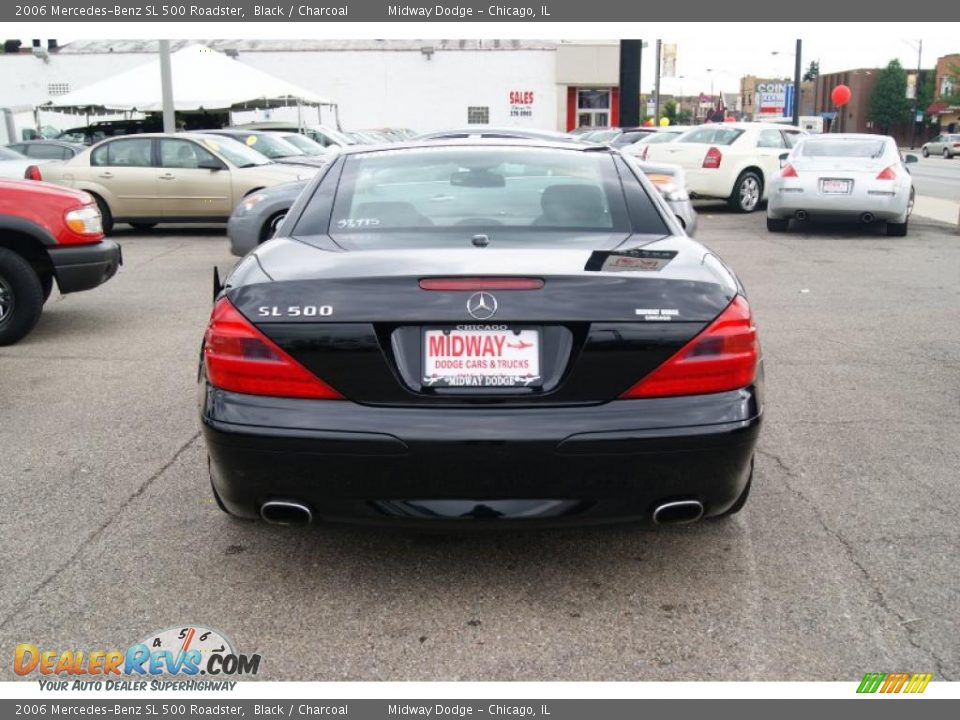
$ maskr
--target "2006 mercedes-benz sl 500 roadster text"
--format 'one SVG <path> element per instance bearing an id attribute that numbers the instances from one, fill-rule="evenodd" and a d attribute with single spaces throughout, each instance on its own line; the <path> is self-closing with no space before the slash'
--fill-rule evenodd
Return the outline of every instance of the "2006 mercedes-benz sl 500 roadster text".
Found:
<path id="1" fill-rule="evenodd" d="M 237 516 L 287 524 L 334 520 L 464 526 L 487 525 L 510 527 L 619 520 L 671 523 L 732 514 L 747 501 L 762 410 L 762 361 L 752 312 L 737 277 L 714 253 L 686 236 L 655 188 L 614 149 L 545 141 L 460 140 L 344 150 L 299 196 L 274 238 L 244 257 L 218 292 L 204 340 L 200 373 L 200 407 L 214 493 L 222 509 Z"/>

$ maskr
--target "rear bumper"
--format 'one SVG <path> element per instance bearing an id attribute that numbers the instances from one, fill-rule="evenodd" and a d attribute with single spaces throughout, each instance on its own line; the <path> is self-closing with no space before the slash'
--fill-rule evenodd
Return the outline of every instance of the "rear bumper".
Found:
<path id="1" fill-rule="evenodd" d="M 777 219 L 792 218 L 798 210 L 803 210 L 812 218 L 839 219 L 848 218 L 855 219 L 868 211 L 878 220 L 901 220 L 907 212 L 910 191 L 908 186 L 896 190 L 894 194 L 870 194 L 869 190 L 887 191 L 885 188 L 859 188 L 849 195 L 824 195 L 814 189 L 806 189 L 802 192 L 785 192 L 780 188 L 772 189 L 768 203 L 768 216 Z"/>
<path id="2" fill-rule="evenodd" d="M 262 219 L 260 215 L 248 212 L 235 212 L 230 217 L 227 223 L 227 235 L 229 239 L 231 254 L 241 258 L 255 248 L 259 243 L 262 226 Z"/>
<path id="3" fill-rule="evenodd" d="M 677 217 L 682 221 L 686 234 L 692 238 L 695 234 L 697 229 L 698 219 L 697 213 L 690 200 L 685 200 L 681 201 L 668 201 L 668 205 Z"/>
<path id="4" fill-rule="evenodd" d="M 48 253 L 52 263 L 60 292 L 65 294 L 94 288 L 104 283 L 115 275 L 122 262 L 121 248 L 115 241 L 103 240 L 97 243 L 88 245 L 49 247 Z"/>
<path id="5" fill-rule="evenodd" d="M 698 499 L 708 515 L 721 514 L 739 497 L 749 479 L 751 460 L 761 424 L 761 398 L 759 387 L 705 396 L 612 402 L 594 406 L 535 408 L 368 407 L 344 401 L 319 401 L 264 398 L 221 391 L 201 385 L 201 416 L 215 490 L 233 514 L 254 518 L 266 500 L 296 500 L 310 507 L 315 519 L 409 525 L 553 525 L 630 520 L 649 523 L 654 507 L 669 500 Z"/>

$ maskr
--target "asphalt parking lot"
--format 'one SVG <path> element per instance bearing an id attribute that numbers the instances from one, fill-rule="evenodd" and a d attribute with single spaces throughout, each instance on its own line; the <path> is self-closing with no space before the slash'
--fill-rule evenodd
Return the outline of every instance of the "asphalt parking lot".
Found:
<path id="1" fill-rule="evenodd" d="M 947 227 L 914 219 L 907 238 L 888 238 L 878 229 L 823 227 L 780 235 L 766 233 L 763 212 L 746 217 L 705 205 L 698 238 L 719 252 L 741 274 L 757 316 L 766 360 L 767 407 L 752 497 L 743 513 L 730 520 L 652 530 L 629 527 L 456 536 L 335 527 L 289 529 L 230 520 L 218 511 L 209 492 L 195 404 L 196 360 L 211 300 L 211 267 L 232 265 L 222 230 L 118 231 L 126 263 L 121 275 L 96 291 L 51 299 L 37 329 L 19 345 L 0 349 L 0 490 L 4 499 L 0 596 L 0 678 L 12 679 L 12 646 L 23 641 L 58 650 L 124 648 L 156 630 L 191 622 L 223 630 L 239 651 L 263 655 L 262 679 L 363 680 L 858 680 L 866 672 L 933 672 L 936 679 L 960 679 L 960 535 L 957 486 L 960 464 L 960 238 Z"/>

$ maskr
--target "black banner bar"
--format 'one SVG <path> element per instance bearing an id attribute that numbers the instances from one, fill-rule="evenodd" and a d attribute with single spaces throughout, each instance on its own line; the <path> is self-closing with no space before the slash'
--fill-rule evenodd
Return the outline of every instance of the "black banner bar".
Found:
<path id="1" fill-rule="evenodd" d="M 854 2 L 837 3 L 833 0 L 806 0 L 801 3 L 771 3 L 767 0 L 730 0 L 721 4 L 708 0 L 692 0 L 682 3 L 625 2 L 621 0 L 503 0 L 499 2 L 420 2 L 406 3 L 383 0 L 281 0 L 275 3 L 264 0 L 193 0 L 187 3 L 171 0 L 25 0 L 0 4 L 0 22 L 369 22 L 650 22 L 673 21 L 723 22 L 762 21 L 828 21 L 832 22 L 897 21 L 942 21 L 945 5 L 938 0 L 915 0 L 910 3 L 894 3 L 883 0 L 866 5 Z"/>

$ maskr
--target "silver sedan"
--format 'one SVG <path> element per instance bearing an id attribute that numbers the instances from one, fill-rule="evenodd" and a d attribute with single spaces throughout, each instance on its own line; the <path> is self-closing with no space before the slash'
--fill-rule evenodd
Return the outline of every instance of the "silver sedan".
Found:
<path id="1" fill-rule="evenodd" d="M 790 153 L 781 156 L 782 170 L 770 182 L 767 213 L 767 229 L 776 232 L 787 230 L 791 219 L 854 220 L 866 224 L 885 220 L 887 235 L 906 236 L 908 219 L 913 207 L 914 189 L 906 163 L 917 162 L 916 155 L 902 157 L 892 137 L 864 134 L 828 134 L 803 138 Z"/>

